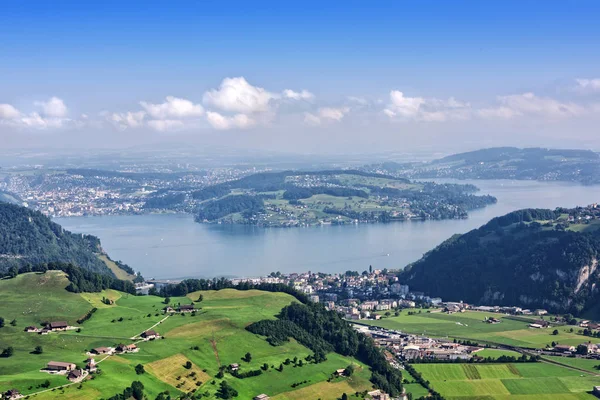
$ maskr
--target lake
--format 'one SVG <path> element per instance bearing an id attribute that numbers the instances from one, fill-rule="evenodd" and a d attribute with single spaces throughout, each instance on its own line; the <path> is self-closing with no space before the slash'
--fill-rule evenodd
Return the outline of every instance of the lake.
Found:
<path id="1" fill-rule="evenodd" d="M 95 235 L 101 239 L 103 247 L 113 259 L 121 260 L 148 278 L 212 277 L 217 276 L 244 277 L 265 275 L 272 271 L 291 272 L 311 271 L 340 272 L 351 270 L 364 271 L 371 265 L 378 269 L 401 268 L 418 259 L 426 252 L 456 233 L 463 233 L 482 225 L 492 218 L 522 208 L 554 208 L 559 206 L 570 207 L 600 202 L 600 186 L 584 186 L 572 183 L 520 181 L 462 181 L 458 183 L 472 183 L 481 189 L 481 194 L 490 194 L 498 198 L 498 203 L 470 213 L 469 219 L 457 220 L 405 222 L 298 228 L 260 228 L 248 226 L 206 225 L 195 223 L 192 216 L 171 214 L 130 216 L 107 216 L 58 218 L 54 220 L 70 231 Z"/>

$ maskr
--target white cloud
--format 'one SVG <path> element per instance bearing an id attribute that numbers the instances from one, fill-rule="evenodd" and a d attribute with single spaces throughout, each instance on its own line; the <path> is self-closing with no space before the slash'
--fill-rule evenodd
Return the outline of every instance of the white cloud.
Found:
<path id="1" fill-rule="evenodd" d="M 145 111 L 140 111 L 136 112 L 116 113 L 108 114 L 108 119 L 116 126 L 120 129 L 135 128 L 142 126 L 146 115 Z"/>
<path id="2" fill-rule="evenodd" d="M 229 129 L 236 128 L 242 129 L 250 127 L 256 122 L 245 114 L 237 114 L 231 117 L 225 116 L 218 113 L 217 112 L 207 111 L 206 115 L 208 123 L 214 128 L 220 130 L 225 130 Z"/>
<path id="3" fill-rule="evenodd" d="M 338 122 L 342 120 L 346 114 L 350 111 L 349 107 L 334 108 L 332 107 L 323 107 L 319 108 L 316 114 L 310 113 L 304 113 L 304 122 L 310 125 L 315 126 L 327 121 L 332 122 Z"/>
<path id="4" fill-rule="evenodd" d="M 368 105 L 368 101 L 365 98 L 356 96 L 348 96 L 347 99 L 350 102 L 355 103 L 362 106 Z"/>
<path id="5" fill-rule="evenodd" d="M 62 99 L 56 97 L 52 97 L 46 101 L 35 101 L 34 105 L 42 108 L 43 113 L 45 117 L 63 118 L 67 116 L 68 110 Z"/>
<path id="6" fill-rule="evenodd" d="M 407 97 L 403 92 L 393 89 L 390 93 L 390 102 L 383 111 L 385 115 L 392 119 L 423 121 L 424 122 L 440 122 L 450 120 L 463 120 L 470 118 L 471 108 L 469 103 L 463 102 L 451 97 L 446 100 L 434 98 L 412 97 Z"/>
<path id="7" fill-rule="evenodd" d="M 262 88 L 249 84 L 244 77 L 237 77 L 235 78 L 225 78 L 221 83 L 218 90 L 214 89 L 206 92 L 203 97 L 203 102 L 228 112 L 234 112 L 248 114 L 252 113 L 265 112 L 270 110 L 270 102 L 279 97 L 277 94 L 269 92 Z"/>
<path id="8" fill-rule="evenodd" d="M 180 120 L 151 120 L 147 122 L 148 126 L 153 129 L 160 132 L 171 131 L 179 130 L 184 128 L 185 126 L 184 122 Z"/>
<path id="9" fill-rule="evenodd" d="M 306 100 L 306 101 L 314 99 L 314 94 L 306 90 L 302 90 L 301 92 L 296 92 L 290 89 L 287 89 L 283 91 L 283 97 L 286 98 L 294 100 Z"/>
<path id="10" fill-rule="evenodd" d="M 581 78 L 579 79 L 575 79 L 577 84 L 575 88 L 576 90 L 584 92 L 600 92 L 600 78 L 590 79 L 585 79 Z"/>
<path id="11" fill-rule="evenodd" d="M 507 119 L 526 115 L 543 117 L 548 118 L 561 118 L 585 115 L 589 110 L 582 106 L 571 102 L 563 102 L 547 97 L 540 97 L 530 92 L 525 93 L 498 97 L 499 106 L 495 107 L 482 109 L 477 112 L 481 117 L 503 118 Z"/>
<path id="12" fill-rule="evenodd" d="M 160 104 L 154 104 L 143 101 L 139 103 L 151 117 L 160 120 L 199 117 L 203 115 L 205 109 L 199 104 L 195 104 L 189 100 L 171 96 L 167 96 L 165 102 Z"/>
<path id="13" fill-rule="evenodd" d="M 13 106 L 9 104 L 0 104 L 0 119 L 14 119 L 18 118 L 21 114 L 18 109 L 17 109 Z"/>

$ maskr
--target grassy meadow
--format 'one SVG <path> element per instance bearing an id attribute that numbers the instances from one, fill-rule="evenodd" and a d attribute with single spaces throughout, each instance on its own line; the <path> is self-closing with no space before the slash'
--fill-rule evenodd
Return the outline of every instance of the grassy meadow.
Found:
<path id="1" fill-rule="evenodd" d="M 288 358 L 304 359 L 311 351 L 293 340 L 281 346 L 273 347 L 264 339 L 245 330 L 246 325 L 267 318 L 272 318 L 295 298 L 283 293 L 227 290 L 197 292 L 181 298 L 171 298 L 171 304 L 189 304 L 202 294 L 201 310 L 194 314 L 175 314 L 164 319 L 162 298 L 151 296 L 134 296 L 110 290 L 99 293 L 74 294 L 63 289 L 69 284 L 65 275 L 54 270 L 44 274 L 23 274 L 14 279 L 0 281 L 1 316 L 6 319 L 6 326 L 0 329 L 0 344 L 14 347 L 14 356 L 0 359 L 0 391 L 16 388 L 26 395 L 44 390 L 38 386 L 48 379 L 52 388 L 69 383 L 64 376 L 54 376 L 39 371 L 49 361 L 74 362 L 80 367 L 84 366 L 87 350 L 96 347 L 138 342 L 139 352 L 107 357 L 98 355 L 100 373 L 82 383 L 38 394 L 34 398 L 67 399 L 110 397 L 126 388 L 135 380 L 142 381 L 148 398 L 154 398 L 164 390 L 174 395 L 195 389 L 213 398 L 221 380 L 216 378 L 220 366 L 239 362 L 242 371 L 257 370 L 266 363 L 269 367 L 262 375 L 241 379 L 225 374 L 224 379 L 239 392 L 239 399 L 247 399 L 264 392 L 278 399 L 320 398 L 335 399 L 345 392 L 349 393 L 371 389 L 369 369 L 354 359 L 331 353 L 323 363 L 300 366 L 286 365 L 281 373 L 275 369 Z M 23 332 L 25 326 L 53 320 L 67 320 L 70 324 L 79 326 L 82 330 L 41 335 Z M 166 338 L 147 342 L 130 339 L 155 325 L 153 329 Z M 354 363 L 357 372 L 351 377 L 327 381 L 333 372 Z M 75 321 L 95 306 L 97 310 L 90 319 L 78 325 Z M 137 375 L 134 368 L 138 364 L 145 365 L 145 373 Z M 38 344 L 43 348 L 42 354 L 30 354 Z M 248 351 L 252 356 L 250 363 L 240 360 Z M 115 304 L 107 305 L 102 302 L 103 296 L 113 300 Z M 188 360 L 192 364 L 190 369 L 183 367 Z M 9 325 L 16 318 L 16 326 Z"/>
<path id="2" fill-rule="evenodd" d="M 399 316 L 392 316 L 376 320 L 362 320 L 364 324 L 398 330 L 409 333 L 422 334 L 438 337 L 461 338 L 471 339 L 475 341 L 498 343 L 508 345 L 532 348 L 543 348 L 555 341 L 562 344 L 576 345 L 586 342 L 587 338 L 577 333 L 577 329 L 570 333 L 571 326 L 559 326 L 540 329 L 529 328 L 527 319 L 519 320 L 513 319 L 504 314 L 482 312 L 476 311 L 468 311 L 461 313 L 448 314 L 441 312 L 428 312 L 424 310 L 403 310 Z M 483 322 L 485 317 L 494 317 L 500 319 L 500 324 L 490 324 Z M 559 331 L 559 335 L 553 335 L 554 328 Z M 408 315 L 408 311 L 415 311 L 415 315 Z"/>
<path id="3" fill-rule="evenodd" d="M 600 377 L 585 374 L 555 365 L 544 363 L 515 363 L 513 364 L 414 364 L 415 369 L 421 373 L 425 379 L 430 381 L 433 388 L 447 399 L 503 399 L 507 398 L 530 399 L 542 399 L 546 398 L 563 399 L 594 399 L 590 393 L 594 385 L 600 385 Z"/>

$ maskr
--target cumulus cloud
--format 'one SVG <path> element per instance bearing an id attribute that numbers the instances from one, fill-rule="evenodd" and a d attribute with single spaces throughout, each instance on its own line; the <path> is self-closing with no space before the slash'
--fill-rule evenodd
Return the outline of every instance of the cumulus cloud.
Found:
<path id="1" fill-rule="evenodd" d="M 218 89 L 214 89 L 206 92 L 203 97 L 203 102 L 207 105 L 213 106 L 227 112 L 248 114 L 262 112 L 266 112 L 270 110 L 270 102 L 280 96 L 276 94 L 268 91 L 260 87 L 254 86 L 248 83 L 244 77 L 237 77 L 235 78 L 225 78 L 221 83 Z"/>
<path id="2" fill-rule="evenodd" d="M 490 108 L 485 108 L 478 111 L 478 114 L 483 117 L 488 117 L 503 118 L 507 119 L 526 115 L 543 117 L 548 118 L 560 118 L 580 116 L 588 112 L 585 107 L 575 103 L 569 102 L 562 102 L 552 98 L 538 96 L 530 92 L 525 93 L 498 97 L 499 106 Z"/>
<path id="3" fill-rule="evenodd" d="M 283 97 L 288 99 L 297 100 L 304 100 L 308 101 L 314 99 L 314 94 L 306 90 L 302 90 L 301 92 L 297 92 L 290 89 L 287 89 L 283 91 Z"/>
<path id="4" fill-rule="evenodd" d="M 44 116 L 48 117 L 59 118 L 63 118 L 67 116 L 68 110 L 62 99 L 56 97 L 52 97 L 46 101 L 37 101 L 33 104 L 36 106 L 41 107 Z"/>
<path id="5" fill-rule="evenodd" d="M 139 104 L 144 108 L 148 115 L 155 119 L 161 120 L 199 117 L 203 115 L 205 109 L 199 104 L 195 104 L 189 100 L 171 96 L 167 96 L 165 102 L 160 104 L 154 104 L 143 101 Z"/>
<path id="6" fill-rule="evenodd" d="M 350 107 L 342 107 L 338 108 L 328 107 L 319 108 L 316 114 L 308 112 L 304 114 L 304 122 L 310 125 L 316 126 L 321 124 L 324 122 L 338 122 L 342 120 L 346 114 L 350 111 Z"/>
<path id="7" fill-rule="evenodd" d="M 460 101 L 452 97 L 446 100 L 434 98 L 412 97 L 406 96 L 403 92 L 393 89 L 390 93 L 390 102 L 382 112 L 391 119 L 400 120 L 412 120 L 428 122 L 440 122 L 450 120 L 461 120 L 469 118 L 471 110 L 470 104 L 465 102 Z"/>
<path id="8" fill-rule="evenodd" d="M 120 129 L 123 130 L 129 128 L 133 128 L 142 127 L 146 113 L 143 111 L 139 111 L 137 112 L 113 113 L 108 115 L 108 120 Z"/>
<path id="9" fill-rule="evenodd" d="M 18 109 L 17 109 L 13 106 L 10 104 L 0 104 L 0 119 L 14 119 L 18 118 L 21 114 Z"/>
<path id="10" fill-rule="evenodd" d="M 244 114 L 237 114 L 233 116 L 229 117 L 216 112 L 207 111 L 206 115 L 208 123 L 214 128 L 220 130 L 224 130 L 236 128 L 242 129 L 250 127 L 255 124 L 255 121 L 246 115 Z"/>
<path id="11" fill-rule="evenodd" d="M 576 85 L 575 89 L 582 92 L 600 92 L 600 78 L 591 79 L 587 79 L 579 78 L 581 79 L 576 79 Z"/>

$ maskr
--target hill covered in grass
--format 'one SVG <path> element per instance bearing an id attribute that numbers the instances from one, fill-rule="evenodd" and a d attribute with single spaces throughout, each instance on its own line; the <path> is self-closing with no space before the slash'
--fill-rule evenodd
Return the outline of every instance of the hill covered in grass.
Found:
<path id="1" fill-rule="evenodd" d="M 600 183 L 600 154 L 589 150 L 501 147 L 497 147 L 461 153 L 452 155 L 426 163 L 401 163 L 388 162 L 372 166 L 366 170 L 375 169 L 398 176 L 413 178 L 499 179 L 537 180 L 542 181 L 570 181 L 588 184 L 595 184 Z"/>
<path id="2" fill-rule="evenodd" d="M 597 286 L 600 281 L 600 271 L 597 267 L 600 254 L 600 234 L 597 215 L 598 209 L 592 206 L 587 208 L 547 210 L 533 209 L 516 211 L 494 219 L 481 227 L 462 235 L 455 235 L 406 268 L 400 275 L 400 279 L 414 290 L 441 297 L 445 300 L 463 301 L 480 304 L 518 305 L 530 308 L 536 307 L 577 314 L 593 306 L 599 300 Z"/>
<path id="3" fill-rule="evenodd" d="M 103 253 L 99 238 L 90 235 L 74 234 L 65 230 L 61 226 L 39 212 L 17 205 L 0 202 L 0 274 L 4 273 L 14 267 L 32 266 L 52 262 L 61 262 L 74 264 L 81 268 L 105 274 L 114 275 L 111 271 L 98 256 Z"/>
<path id="4" fill-rule="evenodd" d="M 144 396 L 150 399 L 166 398 L 166 391 L 173 398 L 221 398 L 223 382 L 237 393 L 237 399 L 250 399 L 263 392 L 277 399 L 320 398 L 324 400 L 334 400 L 347 393 L 350 399 L 358 399 L 354 393 L 372 389 L 370 368 L 353 357 L 329 351 L 325 360 L 313 361 L 313 351 L 293 339 L 273 347 L 263 336 L 251 332 L 245 327 L 263 320 L 274 320 L 284 307 L 297 303 L 294 297 L 285 293 L 232 289 L 196 291 L 180 297 L 136 296 L 114 290 L 106 290 L 100 293 L 70 293 L 64 289 L 70 283 L 61 271 L 49 271 L 45 273 L 25 273 L 11 279 L 0 280 L 0 303 L 5 304 L 0 313 L 7 323 L 0 330 L 1 347 L 13 347 L 13 356 L 0 358 L 0 392 L 15 388 L 27 396 L 45 390 L 45 380 L 49 382 L 48 391 L 36 395 L 36 399 L 108 399 L 121 394 L 136 381 L 142 383 Z M 72 362 L 83 368 L 89 350 L 98 347 L 113 347 L 119 344 L 135 344 L 140 350 L 130 353 L 95 357 L 100 372 L 92 374 L 93 378 L 64 388 L 51 390 L 68 383 L 65 376 L 48 374 L 40 371 L 49 361 Z M 80 329 L 43 335 L 23 331 L 26 326 L 39 326 L 42 321 L 64 320 Z M 197 312 L 165 314 L 163 309 L 166 305 L 175 306 L 194 303 Z M 140 340 L 139 335 L 150 328 L 165 338 L 146 341 Z M 334 371 L 354 365 L 354 374 L 350 377 L 332 377 Z M 227 367 L 231 364 L 239 364 L 239 374 L 235 374 Z M 88 320 L 77 322 L 93 308 L 92 316 Z M 35 354 L 34 349 L 41 346 L 42 352 Z"/>
<path id="5" fill-rule="evenodd" d="M 406 179 L 383 174 L 351 170 L 327 170 L 323 171 L 288 171 L 273 173 L 260 173 L 216 185 L 190 193 L 196 204 L 196 221 L 203 222 L 236 223 L 263 226 L 301 226 L 321 224 L 344 224 L 362 222 L 368 223 L 413 220 L 466 218 L 468 211 L 495 203 L 497 199 L 488 195 L 476 195 L 478 189 L 472 185 L 443 184 L 412 182 Z"/>

